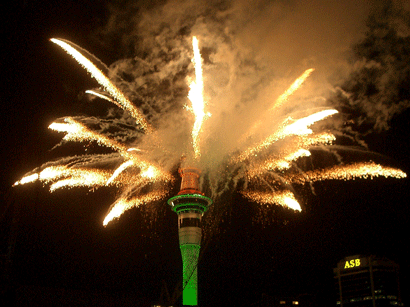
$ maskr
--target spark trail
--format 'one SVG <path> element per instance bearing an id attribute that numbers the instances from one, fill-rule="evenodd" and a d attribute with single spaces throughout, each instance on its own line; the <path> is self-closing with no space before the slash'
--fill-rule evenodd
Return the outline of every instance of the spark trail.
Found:
<path id="1" fill-rule="evenodd" d="M 273 111 L 275 109 L 279 107 L 288 100 L 291 95 L 301 87 L 301 86 L 314 70 L 315 69 L 311 68 L 305 71 L 301 76 L 297 78 L 287 90 L 277 98 L 274 104 L 270 109 L 269 111 Z"/>
<path id="2" fill-rule="evenodd" d="M 308 69 L 290 85 L 288 89 L 274 101 L 263 117 L 247 127 L 253 127 L 245 134 L 246 138 L 238 139 L 237 146 L 228 150 L 225 158 L 215 168 L 209 167 L 204 156 L 217 150 L 201 140 L 200 136 L 203 129 L 203 122 L 210 113 L 205 112 L 204 86 L 201 55 L 197 38 L 193 37 L 192 44 L 195 81 L 191 82 L 188 97 L 192 105 L 186 108 L 193 114 L 192 141 L 188 142 L 187 151 L 183 155 L 194 159 L 188 163 L 195 163 L 209 178 L 209 184 L 216 207 L 219 195 L 226 191 L 237 188 L 240 180 L 245 181 L 244 190 L 239 192 L 246 198 L 259 204 L 274 204 L 300 211 L 301 207 L 298 201 L 294 186 L 324 180 L 351 180 L 357 178 L 374 178 L 380 176 L 396 178 L 405 178 L 406 174 L 399 169 L 383 166 L 373 162 L 365 162 L 347 165 L 335 165 L 327 169 L 304 170 L 300 161 L 310 159 L 314 149 L 338 156 L 337 150 L 333 145 L 336 140 L 335 134 L 316 126 L 318 122 L 324 121 L 338 113 L 336 109 L 324 108 L 317 110 L 309 109 L 297 114 L 288 114 L 284 111 L 287 104 L 292 103 L 292 96 L 302 85 L 315 69 Z M 93 154 L 68 157 L 46 163 L 39 168 L 28 173 L 13 186 L 22 185 L 37 181 L 49 185 L 52 192 L 62 188 L 87 187 L 91 189 L 104 186 L 112 186 L 122 190 L 121 194 L 111 207 L 103 222 L 103 226 L 117 218 L 126 210 L 165 198 L 176 180 L 171 172 L 181 159 L 181 154 L 176 156 L 174 148 L 167 148 L 169 134 L 160 134 L 139 110 L 103 72 L 72 43 L 61 39 L 51 39 L 51 41 L 61 47 L 88 71 L 104 89 L 105 94 L 99 90 L 86 92 L 109 101 L 129 114 L 133 120 L 133 124 L 124 123 L 122 119 L 108 121 L 103 119 L 76 117 L 66 117 L 49 125 L 50 129 L 65 134 L 63 142 L 96 143 L 111 150 L 109 154 Z M 125 132 L 120 136 L 111 133 L 109 128 L 93 130 L 90 125 L 109 126 Z M 258 135 L 258 129 L 265 126 L 272 127 L 268 135 Z M 225 173 L 225 177 L 220 174 L 221 168 Z M 212 177 L 222 181 L 213 182 Z M 231 129 L 223 125 L 223 129 Z"/>
<path id="3" fill-rule="evenodd" d="M 288 178 L 289 183 L 294 183 L 303 184 L 309 182 L 321 181 L 326 180 L 350 180 L 358 178 L 370 178 L 372 179 L 376 177 L 390 177 L 402 179 L 407 177 L 406 173 L 400 170 L 393 168 L 387 167 L 383 167 L 373 162 L 369 162 L 365 163 L 356 163 L 348 165 L 335 166 L 331 168 L 323 170 L 308 171 L 302 174 L 292 176 Z"/>
<path id="4" fill-rule="evenodd" d="M 150 131 L 151 127 L 145 119 L 141 112 L 127 99 L 124 95 L 90 60 L 85 57 L 78 51 L 67 41 L 62 40 L 54 38 L 50 40 L 61 47 L 88 71 L 107 92 L 126 110 L 133 116 L 137 124 L 141 125 L 144 130 Z"/>
<path id="5" fill-rule="evenodd" d="M 315 69 L 312 68 L 308 69 L 291 84 L 286 90 L 286 91 L 277 98 L 272 106 L 268 111 L 268 115 L 272 116 L 272 112 L 275 111 L 283 105 L 302 85 L 314 70 Z M 262 120 L 258 120 L 251 128 L 242 138 L 241 141 L 249 137 L 256 132 L 263 122 Z"/>
<path id="6" fill-rule="evenodd" d="M 210 114 L 205 114 L 204 107 L 205 107 L 204 94 L 204 87 L 202 75 L 202 61 L 197 39 L 194 35 L 193 40 L 193 49 L 194 53 L 193 62 L 195 66 L 195 74 L 196 80 L 190 84 L 190 89 L 188 97 L 192 104 L 192 106 L 187 109 L 191 110 L 195 117 L 195 122 L 193 126 L 192 133 L 193 144 L 194 150 L 194 155 L 197 160 L 201 154 L 200 147 L 200 140 L 199 136 L 203 122 L 206 116 L 210 116 Z"/>

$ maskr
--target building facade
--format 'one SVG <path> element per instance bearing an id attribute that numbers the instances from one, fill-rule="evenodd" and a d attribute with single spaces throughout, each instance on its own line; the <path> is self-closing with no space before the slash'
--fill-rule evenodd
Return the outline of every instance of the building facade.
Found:
<path id="1" fill-rule="evenodd" d="M 399 281 L 399 266 L 394 262 L 384 258 L 373 256 L 366 256 L 356 255 L 347 257 L 340 261 L 334 269 L 334 275 L 337 301 L 337 306 L 346 307 L 361 307 L 367 306 L 371 307 L 396 306 L 403 306 L 401 301 Z"/>
<path id="2" fill-rule="evenodd" d="M 261 299 L 257 302 L 250 305 L 252 307 L 298 307 L 309 306 L 306 304 L 300 304 L 300 298 L 298 297 L 286 297 L 282 296 L 278 297 L 274 297 L 263 293 Z"/>

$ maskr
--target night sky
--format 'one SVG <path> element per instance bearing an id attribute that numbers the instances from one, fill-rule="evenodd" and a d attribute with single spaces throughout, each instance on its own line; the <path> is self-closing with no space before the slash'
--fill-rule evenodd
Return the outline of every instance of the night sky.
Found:
<path id="1" fill-rule="evenodd" d="M 172 49 L 169 37 L 177 33 L 179 38 L 197 33 L 207 47 L 202 51 L 205 64 L 215 61 L 218 44 L 229 46 L 243 47 L 243 53 L 234 53 L 243 61 L 242 66 L 233 61 L 227 65 L 239 76 L 263 75 L 258 81 L 245 79 L 241 86 L 252 85 L 263 90 L 270 71 L 275 68 L 275 80 L 292 80 L 314 64 L 318 75 L 312 77 L 316 85 L 306 85 L 306 91 L 317 90 L 346 117 L 334 123 L 335 129 L 354 136 L 367 144 L 369 150 L 382 155 L 363 155 L 366 161 L 373 159 L 409 173 L 410 85 L 409 53 L 410 25 L 405 1 L 393 1 L 388 8 L 401 7 L 402 16 L 393 10 L 382 9 L 374 2 L 355 7 L 356 1 L 312 1 L 308 8 L 296 1 L 259 1 L 254 6 L 242 1 L 209 1 L 190 8 L 190 2 L 164 1 L 143 2 L 122 0 L 121 4 L 105 1 L 97 5 L 86 2 L 58 4 L 54 1 L 17 1 L 12 2 L 2 18 L 1 103 L 2 130 L 1 197 L 1 253 L 5 254 L 14 230 L 16 238 L 8 292 L 4 295 L 19 306 L 94 306 L 146 306 L 159 300 L 164 283 L 172 294 L 181 281 L 182 266 L 178 244 L 177 219 L 164 200 L 125 212 L 120 219 L 105 227 L 101 224 L 118 191 L 106 187 L 91 192 L 88 188 L 63 189 L 51 194 L 39 183 L 11 188 L 12 184 L 26 173 L 45 162 L 79 149 L 61 147 L 51 150 L 63 137 L 46 128 L 55 118 L 71 115 L 103 116 L 111 106 L 88 101 L 83 92 L 97 85 L 80 66 L 48 39 L 55 37 L 65 38 L 86 49 L 108 65 L 120 60 L 138 57 L 152 60 L 158 53 L 151 46 L 165 42 Z M 408 179 L 372 179 L 314 183 L 314 194 L 308 185 L 297 189 L 304 210 L 300 213 L 274 206 L 266 207 L 246 201 L 237 192 L 225 197 L 207 227 L 199 265 L 199 301 L 201 306 L 247 306 L 260 300 L 263 294 L 271 296 L 299 296 L 307 298 L 319 306 L 330 306 L 335 302 L 332 270 L 340 259 L 355 254 L 386 256 L 400 265 L 403 301 L 408 304 L 410 299 L 405 290 L 410 284 L 410 273 L 408 244 L 410 183 Z M 250 56 L 258 60 L 265 57 L 267 63 L 246 68 Z M 330 85 L 344 89 L 346 95 L 337 94 Z M 20 219 L 12 224 L 13 211 Z M 243 97 L 250 97 L 253 93 L 243 90 Z M 217 34 L 205 39 L 207 31 Z M 128 83 L 126 92 L 134 88 Z M 226 53 L 237 51 L 229 48 Z"/>

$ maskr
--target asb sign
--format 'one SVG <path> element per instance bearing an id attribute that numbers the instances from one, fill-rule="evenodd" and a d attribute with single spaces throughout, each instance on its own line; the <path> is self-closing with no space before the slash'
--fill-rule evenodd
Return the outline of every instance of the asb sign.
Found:
<path id="1" fill-rule="evenodd" d="M 348 269 L 358 267 L 360 267 L 361 263 L 360 258 L 355 258 L 357 259 L 346 260 L 345 262 L 344 269 Z"/>

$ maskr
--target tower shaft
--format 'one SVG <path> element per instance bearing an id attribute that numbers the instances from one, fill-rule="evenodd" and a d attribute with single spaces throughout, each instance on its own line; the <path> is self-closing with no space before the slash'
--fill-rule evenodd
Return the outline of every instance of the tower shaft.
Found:
<path id="1" fill-rule="evenodd" d="M 200 250 L 200 246 L 195 244 L 186 244 L 184 245 L 180 245 L 183 267 L 183 305 L 193 306 L 197 306 L 198 302 L 198 279 L 197 271 L 198 259 Z"/>

